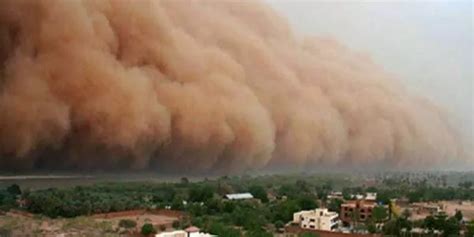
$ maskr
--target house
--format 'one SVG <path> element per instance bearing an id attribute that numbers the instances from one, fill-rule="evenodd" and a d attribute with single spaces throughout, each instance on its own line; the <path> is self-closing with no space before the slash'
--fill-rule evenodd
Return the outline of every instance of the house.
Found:
<path id="1" fill-rule="evenodd" d="M 229 194 L 225 195 L 225 198 L 229 200 L 245 200 L 252 199 L 254 198 L 252 194 L 250 193 L 238 193 L 234 194 Z"/>
<path id="2" fill-rule="evenodd" d="M 457 211 L 461 211 L 465 220 L 467 221 L 474 220 L 474 202 L 472 201 L 441 201 L 440 204 L 442 211 L 443 211 L 449 216 L 454 216 Z"/>
<path id="3" fill-rule="evenodd" d="M 328 209 L 323 208 L 319 208 L 314 210 L 307 210 L 294 213 L 293 218 L 293 223 L 298 224 L 301 228 L 306 229 L 317 230 L 330 231 L 334 231 L 338 226 L 338 214 L 335 212 L 329 212 Z"/>
<path id="4" fill-rule="evenodd" d="M 413 220 L 418 220 L 425 219 L 427 216 L 434 215 L 442 211 L 442 209 L 440 205 L 436 203 L 422 202 L 416 202 L 418 203 L 414 203 L 410 204 L 408 210 L 410 211 L 411 215 L 410 219 Z"/>
<path id="5" fill-rule="evenodd" d="M 336 199 L 343 200 L 343 196 L 342 192 L 336 192 L 335 191 L 331 192 L 331 193 L 327 195 L 327 199 L 330 200 Z"/>
<path id="6" fill-rule="evenodd" d="M 178 230 L 174 231 L 166 232 L 162 232 L 160 233 L 155 235 L 155 237 L 188 237 L 188 233 L 186 231 L 182 230 Z"/>
<path id="7" fill-rule="evenodd" d="M 184 230 L 177 230 L 169 232 L 163 232 L 155 235 L 155 237 L 213 237 L 216 235 L 210 235 L 212 234 L 200 232 L 200 229 L 194 226 L 190 226 L 192 227 L 189 227 Z"/>
<path id="8" fill-rule="evenodd" d="M 191 226 L 189 227 L 184 230 L 188 233 L 188 237 L 213 237 L 216 236 L 208 233 L 200 232 L 200 230 L 199 228 L 194 226 Z"/>
<path id="9" fill-rule="evenodd" d="M 377 193 L 373 192 L 367 192 L 365 196 L 365 200 L 372 201 L 376 201 L 377 197 Z"/>
<path id="10" fill-rule="evenodd" d="M 365 194 L 356 194 L 355 195 L 353 194 L 349 196 L 353 199 L 361 200 L 376 201 L 377 197 L 377 193 L 373 192 L 368 192 L 364 195 Z"/>

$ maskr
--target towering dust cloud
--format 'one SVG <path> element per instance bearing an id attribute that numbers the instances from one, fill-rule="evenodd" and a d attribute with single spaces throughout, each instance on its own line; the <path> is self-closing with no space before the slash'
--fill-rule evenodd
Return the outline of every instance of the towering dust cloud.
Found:
<path id="1" fill-rule="evenodd" d="M 455 134 L 439 109 L 423 99 L 412 96 L 365 56 L 351 51 L 334 41 L 320 38 L 302 38 L 294 35 L 285 20 L 262 3 L 225 1 L 205 1 L 47 0 L 41 1 L 19 0 L 1 0 L 0 16 L 0 170 L 59 169 L 135 169 L 236 172 L 250 168 L 355 165 L 385 165 L 395 167 L 425 167 L 459 156 L 461 150 Z"/>

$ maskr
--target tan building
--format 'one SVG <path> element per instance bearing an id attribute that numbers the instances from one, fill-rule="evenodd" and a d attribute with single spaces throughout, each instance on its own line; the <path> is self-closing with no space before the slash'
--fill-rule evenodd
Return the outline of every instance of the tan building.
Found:
<path id="1" fill-rule="evenodd" d="M 461 214 L 462 212 L 464 218 L 469 221 L 474 219 L 474 202 L 470 201 L 443 201 L 439 203 L 442 211 L 444 211 L 447 215 L 451 216 L 455 215 L 456 211 L 461 211 Z"/>

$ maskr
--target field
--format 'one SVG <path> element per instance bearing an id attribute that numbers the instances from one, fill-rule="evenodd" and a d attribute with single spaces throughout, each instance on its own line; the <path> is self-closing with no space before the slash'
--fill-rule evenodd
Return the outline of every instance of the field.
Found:
<path id="1" fill-rule="evenodd" d="M 150 223 L 156 226 L 163 226 L 167 229 L 172 229 L 172 223 L 180 218 L 180 214 L 175 212 L 157 212 L 153 213 L 142 210 L 133 211 L 110 213 L 102 215 L 83 216 L 72 218 L 50 218 L 39 215 L 32 215 L 25 212 L 13 211 L 5 213 L 5 215 L 0 215 L 0 236 L 3 237 L 2 232 L 6 237 L 7 229 L 10 236 L 49 236 L 53 237 L 60 236 L 128 236 L 139 232 L 139 227 L 146 223 Z M 137 228 L 126 229 L 119 227 L 119 222 L 124 219 L 133 220 L 137 223 Z"/>

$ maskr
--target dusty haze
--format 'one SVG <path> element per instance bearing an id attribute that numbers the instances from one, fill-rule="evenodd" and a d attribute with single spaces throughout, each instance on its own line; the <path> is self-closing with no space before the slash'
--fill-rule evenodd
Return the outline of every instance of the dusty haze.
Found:
<path id="1" fill-rule="evenodd" d="M 151 169 L 171 171 L 229 172 L 272 167 L 345 166 L 383 166 L 397 168 L 427 168 L 466 158 L 457 135 L 443 112 L 429 101 L 410 94 L 366 55 L 357 54 L 336 41 L 293 34 L 286 21 L 263 3 L 203 1 L 47 0 L 39 1 L 3 0 L 0 11 L 0 166 L 2 170 L 57 169 Z"/>

